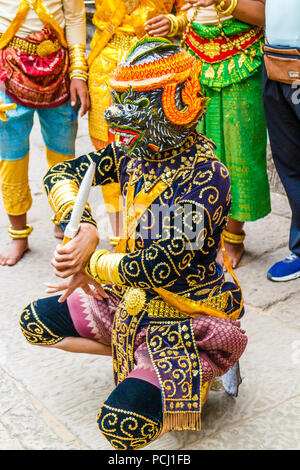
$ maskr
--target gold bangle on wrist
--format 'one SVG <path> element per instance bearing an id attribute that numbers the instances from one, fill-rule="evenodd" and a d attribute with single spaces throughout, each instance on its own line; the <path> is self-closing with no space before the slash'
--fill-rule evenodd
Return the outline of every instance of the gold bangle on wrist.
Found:
<path id="1" fill-rule="evenodd" d="M 94 277 L 96 280 L 98 276 L 97 271 L 97 264 L 101 256 L 108 253 L 108 251 L 106 250 L 97 250 L 91 257 L 88 263 L 89 267 L 89 270 L 93 278 Z"/>
<path id="2" fill-rule="evenodd" d="M 166 16 L 170 22 L 170 30 L 168 34 L 168 37 L 172 37 L 176 35 L 177 33 L 177 24 L 175 18 L 175 16 L 171 14 L 168 14 L 164 16 Z"/>
<path id="3" fill-rule="evenodd" d="M 80 44 L 69 46 L 69 54 L 70 64 L 69 69 L 70 79 L 77 78 L 86 81 L 88 80 L 88 66 L 86 57 L 86 53 L 85 46 Z"/>
<path id="4" fill-rule="evenodd" d="M 64 180 L 54 184 L 48 195 L 48 199 L 51 207 L 56 215 L 57 222 L 61 222 L 66 213 L 72 210 L 77 197 L 78 191 L 78 186 L 75 181 L 70 180 L 68 181 Z"/>
<path id="5" fill-rule="evenodd" d="M 178 34 L 182 35 L 186 27 L 187 23 L 187 19 L 184 17 L 178 17 L 177 20 L 178 24 L 178 28 L 177 33 Z"/>
<path id="6" fill-rule="evenodd" d="M 79 79 L 85 81 L 89 80 L 88 79 L 88 74 L 80 71 L 75 70 L 75 71 L 70 73 L 70 79 Z"/>
<path id="7" fill-rule="evenodd" d="M 119 274 L 119 264 L 122 259 L 125 255 L 123 254 L 114 254 L 110 253 L 106 250 L 97 250 L 91 257 L 89 261 L 86 266 L 85 272 L 99 283 L 110 283 L 118 285 L 122 284 Z"/>
<path id="8" fill-rule="evenodd" d="M 222 0 L 220 3 L 215 5 L 215 9 L 223 16 L 228 16 L 232 15 L 232 14 L 236 8 L 238 3 L 238 0 L 231 0 L 231 2 L 229 6 L 226 10 L 222 9 L 226 6 L 227 0 Z"/>
<path id="9" fill-rule="evenodd" d="M 11 224 L 8 229 L 9 236 L 13 239 L 23 239 L 28 238 L 28 237 L 31 233 L 33 231 L 33 227 L 30 225 L 26 225 L 26 227 L 25 229 L 17 230 L 13 229 Z"/>

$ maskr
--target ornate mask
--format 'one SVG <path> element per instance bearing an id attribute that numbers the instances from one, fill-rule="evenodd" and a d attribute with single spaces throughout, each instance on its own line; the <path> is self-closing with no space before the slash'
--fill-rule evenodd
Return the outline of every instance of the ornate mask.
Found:
<path id="1" fill-rule="evenodd" d="M 167 39 L 159 38 L 150 38 L 146 36 L 135 44 L 128 53 L 124 61 L 119 64 L 110 83 L 112 90 L 113 104 L 105 111 L 105 118 L 112 132 L 120 136 L 119 142 L 123 149 L 134 158 L 147 155 L 148 159 L 153 152 L 161 152 L 179 146 L 193 130 L 205 112 L 207 99 L 202 96 L 199 75 L 201 68 L 201 63 Z"/>

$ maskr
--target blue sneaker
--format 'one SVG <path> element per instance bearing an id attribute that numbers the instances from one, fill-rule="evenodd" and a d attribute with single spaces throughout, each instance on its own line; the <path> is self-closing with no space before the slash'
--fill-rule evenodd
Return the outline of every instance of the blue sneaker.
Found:
<path id="1" fill-rule="evenodd" d="M 284 260 L 276 263 L 270 268 L 267 274 L 268 279 L 275 282 L 280 282 L 292 280 L 300 277 L 300 257 L 292 253 Z"/>

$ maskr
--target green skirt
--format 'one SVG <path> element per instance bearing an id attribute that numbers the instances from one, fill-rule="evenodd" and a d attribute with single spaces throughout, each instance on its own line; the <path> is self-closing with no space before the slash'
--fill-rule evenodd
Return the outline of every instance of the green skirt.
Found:
<path id="1" fill-rule="evenodd" d="M 265 216 L 271 211 L 269 182 L 268 182 L 266 153 L 267 141 L 267 133 L 262 98 L 262 73 L 260 68 L 255 74 L 244 80 L 220 89 L 215 89 L 202 85 L 202 93 L 211 99 L 208 104 L 206 115 L 198 125 L 197 130 L 213 140 L 217 146 L 216 153 L 220 160 L 228 168 L 231 179 L 232 204 L 230 217 L 242 222 L 254 221 Z"/>

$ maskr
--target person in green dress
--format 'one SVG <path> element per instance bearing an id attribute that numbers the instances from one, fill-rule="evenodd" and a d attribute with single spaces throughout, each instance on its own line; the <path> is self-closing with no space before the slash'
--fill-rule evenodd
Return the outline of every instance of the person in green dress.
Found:
<path id="1" fill-rule="evenodd" d="M 223 233 L 225 246 L 233 268 L 236 268 L 245 250 L 244 241 L 245 237 L 244 224 L 249 221 L 254 221 L 266 216 L 271 210 L 266 154 L 267 142 L 267 133 L 262 98 L 262 47 L 264 42 L 265 0 L 188 0 L 186 6 L 188 22 L 183 38 L 184 47 L 194 56 L 203 62 L 200 78 L 203 94 L 210 99 L 206 117 L 198 124 L 198 131 L 213 140 L 217 146 L 216 154 L 227 167 L 231 177 L 232 206 L 227 226 Z M 218 261 L 223 265 L 222 255 L 220 251 Z"/>

